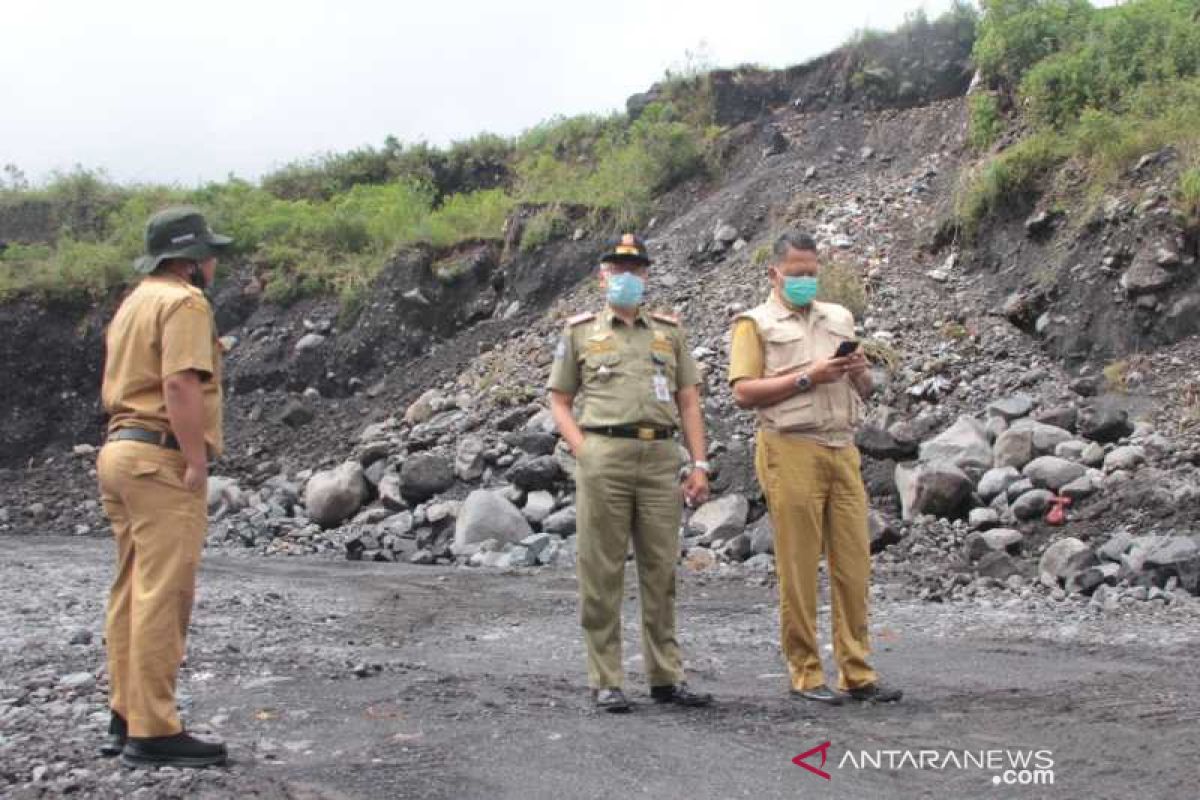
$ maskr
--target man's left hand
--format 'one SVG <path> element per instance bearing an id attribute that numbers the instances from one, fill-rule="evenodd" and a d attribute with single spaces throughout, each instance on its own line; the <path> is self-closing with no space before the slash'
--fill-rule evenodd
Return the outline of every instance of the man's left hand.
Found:
<path id="1" fill-rule="evenodd" d="M 865 355 L 859 350 L 847 358 L 848 363 L 847 367 L 847 371 L 850 376 L 855 377 L 863 374 L 869 370 L 870 365 Z"/>
<path id="2" fill-rule="evenodd" d="M 707 472 L 702 469 L 692 469 L 685 480 L 683 490 L 686 503 L 690 507 L 697 507 L 708 501 L 710 492 Z"/>

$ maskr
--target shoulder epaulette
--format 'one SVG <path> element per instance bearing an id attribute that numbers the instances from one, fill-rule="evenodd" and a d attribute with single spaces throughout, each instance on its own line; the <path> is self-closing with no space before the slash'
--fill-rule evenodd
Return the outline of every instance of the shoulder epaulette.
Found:
<path id="1" fill-rule="evenodd" d="M 593 312 L 586 312 L 571 317 L 567 319 L 566 323 L 569 327 L 573 327 L 596 318 L 596 314 Z"/>
<path id="2" fill-rule="evenodd" d="M 651 312 L 650 315 L 654 320 L 675 326 L 680 326 L 680 319 L 679 315 L 663 312 Z"/>

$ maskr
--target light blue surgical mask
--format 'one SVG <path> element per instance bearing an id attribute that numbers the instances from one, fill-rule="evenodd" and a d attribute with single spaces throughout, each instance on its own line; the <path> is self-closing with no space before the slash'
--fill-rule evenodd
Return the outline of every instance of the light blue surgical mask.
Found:
<path id="1" fill-rule="evenodd" d="M 798 307 L 808 306 L 815 298 L 820 287 L 817 276 L 783 276 L 782 292 L 784 299 L 791 304 Z"/>
<path id="2" fill-rule="evenodd" d="M 623 308 L 634 308 L 641 304 L 645 291 L 645 281 L 633 273 L 617 273 L 608 275 L 607 284 L 607 300 L 613 306 Z"/>

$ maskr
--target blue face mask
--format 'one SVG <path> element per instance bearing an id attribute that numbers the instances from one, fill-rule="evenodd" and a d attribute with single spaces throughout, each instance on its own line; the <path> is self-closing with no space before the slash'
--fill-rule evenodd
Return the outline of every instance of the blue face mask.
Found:
<path id="1" fill-rule="evenodd" d="M 798 307 L 808 306 L 815 298 L 819 289 L 819 283 L 816 276 L 783 276 L 782 292 L 784 299 L 791 304 Z"/>
<path id="2" fill-rule="evenodd" d="M 607 284 L 607 300 L 613 306 L 623 308 L 634 308 L 641 304 L 645 291 L 645 281 L 633 273 L 617 273 L 608 275 Z"/>

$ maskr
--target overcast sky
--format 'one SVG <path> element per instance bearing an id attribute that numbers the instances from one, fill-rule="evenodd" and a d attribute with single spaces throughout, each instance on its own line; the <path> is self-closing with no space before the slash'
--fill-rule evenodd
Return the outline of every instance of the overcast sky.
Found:
<path id="1" fill-rule="evenodd" d="M 559 0 L 369 2 L 362 0 L 212 0 L 193 3 L 162 0 L 3 0 L 3 41 L 0 52 L 0 163 L 16 163 L 33 181 L 75 164 L 103 168 L 120 181 L 167 181 L 190 185 L 230 174 L 251 178 L 291 160 L 367 144 L 380 144 L 386 135 L 441 144 L 486 130 L 510 136 L 550 116 L 622 109 L 627 95 L 643 90 L 703 42 L 717 66 L 749 62 L 778 67 L 801 62 L 838 46 L 858 27 L 891 28 L 921 5 L 932 17 L 951 5 L 949 0 L 839 0 L 819 3 L 794 0 L 611 0 L 582 3 Z"/>

